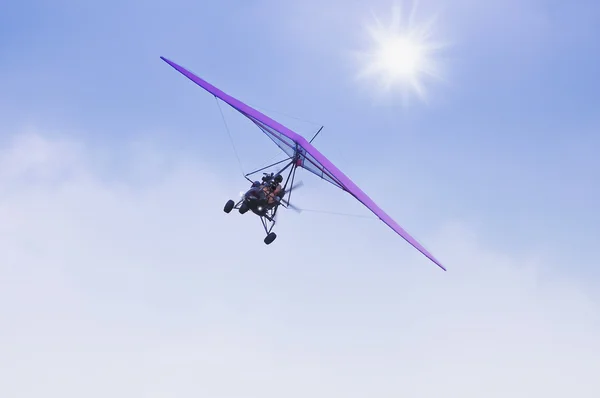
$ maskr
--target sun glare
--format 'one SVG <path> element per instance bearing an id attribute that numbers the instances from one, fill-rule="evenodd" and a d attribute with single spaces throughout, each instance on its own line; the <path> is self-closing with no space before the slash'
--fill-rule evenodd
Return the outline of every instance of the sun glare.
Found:
<path id="1" fill-rule="evenodd" d="M 410 78 L 414 76 L 419 69 L 423 56 L 420 48 L 418 44 L 405 37 L 390 37 L 384 39 L 379 45 L 377 59 L 378 67 L 387 74 L 394 78 Z"/>
<path id="2" fill-rule="evenodd" d="M 411 91 L 424 101 L 426 98 L 426 91 L 424 87 L 424 78 L 440 78 L 438 67 L 434 61 L 434 56 L 437 51 L 442 48 L 442 45 L 431 41 L 433 24 L 433 20 L 419 24 L 415 20 L 414 8 L 405 22 L 399 6 L 393 8 L 391 24 L 385 26 L 375 17 L 375 24 L 367 28 L 373 46 L 369 51 L 361 53 L 360 57 L 363 65 L 358 77 L 375 79 L 381 88 L 386 92 L 393 90 L 400 90 L 406 98 Z"/>

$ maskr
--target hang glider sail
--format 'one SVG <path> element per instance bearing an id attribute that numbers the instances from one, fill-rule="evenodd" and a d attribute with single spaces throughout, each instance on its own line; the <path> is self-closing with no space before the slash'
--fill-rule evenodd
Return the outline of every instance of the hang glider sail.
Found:
<path id="1" fill-rule="evenodd" d="M 387 214 L 353 182 L 312 145 L 305 138 L 264 114 L 227 94 L 194 74 L 190 71 L 161 55 L 161 59 L 195 83 L 210 93 L 228 104 L 253 122 L 280 148 L 291 157 L 299 155 L 299 166 L 347 192 L 363 204 L 381 220 L 410 244 L 442 269 L 447 270 L 437 259 Z"/>

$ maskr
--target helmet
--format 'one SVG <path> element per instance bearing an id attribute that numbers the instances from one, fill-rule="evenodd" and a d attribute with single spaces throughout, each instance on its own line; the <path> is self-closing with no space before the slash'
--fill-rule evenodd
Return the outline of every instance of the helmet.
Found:
<path id="1" fill-rule="evenodd" d="M 284 178 L 280 175 L 276 175 L 278 176 L 275 176 L 275 182 L 277 183 L 281 183 L 283 179 Z"/>

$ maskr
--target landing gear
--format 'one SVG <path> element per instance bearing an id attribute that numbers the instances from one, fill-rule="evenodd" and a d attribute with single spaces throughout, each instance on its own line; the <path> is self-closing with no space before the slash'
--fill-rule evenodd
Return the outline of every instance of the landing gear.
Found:
<path id="1" fill-rule="evenodd" d="M 224 208 L 224 212 L 226 213 L 230 213 L 234 207 L 235 206 L 235 202 L 233 200 L 229 200 L 225 205 Z"/>
<path id="2" fill-rule="evenodd" d="M 242 198 L 236 204 L 233 200 L 229 200 L 224 207 L 224 212 L 229 213 L 235 209 L 242 215 L 250 211 L 259 217 L 263 226 L 266 236 L 264 239 L 264 244 L 269 245 L 276 240 L 277 235 L 272 231 L 276 223 L 276 213 L 280 206 L 295 209 L 289 204 L 291 192 L 297 187 L 302 185 L 302 183 L 294 184 L 295 173 L 297 168 L 301 166 L 299 160 L 302 155 L 299 151 L 292 157 L 262 168 L 244 176 L 253 186 L 246 193 L 242 194 Z M 285 161 L 289 161 L 287 165 L 276 173 L 264 173 L 263 181 L 262 185 L 259 181 L 252 181 L 248 176 L 269 168 Z M 273 181 L 277 182 L 280 189 L 275 202 L 270 203 L 266 190 L 263 193 L 263 184 L 267 185 L 272 183 Z M 282 187 L 279 183 L 283 181 L 282 172 L 291 167 L 286 180 Z"/>
<path id="3" fill-rule="evenodd" d="M 273 232 L 271 232 L 265 237 L 264 242 L 264 243 L 268 245 L 272 243 L 276 238 L 278 236 Z"/>

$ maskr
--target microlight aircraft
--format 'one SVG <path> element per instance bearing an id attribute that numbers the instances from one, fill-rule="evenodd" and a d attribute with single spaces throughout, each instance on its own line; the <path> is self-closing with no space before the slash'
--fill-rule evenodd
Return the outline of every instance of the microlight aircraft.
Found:
<path id="1" fill-rule="evenodd" d="M 434 256 L 409 234 L 327 158 L 313 146 L 312 142 L 316 135 L 309 141 L 302 136 L 248 105 L 222 91 L 185 68 L 161 55 L 161 59 L 192 81 L 249 119 L 286 154 L 288 158 L 245 175 L 251 186 L 238 202 L 230 200 L 224 205 L 224 212 L 229 213 L 235 208 L 242 214 L 250 211 L 261 219 L 266 235 L 264 241 L 267 245 L 272 243 L 277 236 L 273 231 L 276 221 L 277 210 L 282 206 L 288 208 L 297 209 L 290 202 L 291 193 L 299 186 L 294 184 L 294 180 L 297 169 L 301 168 L 319 177 L 351 195 L 365 206 L 383 222 L 410 244 L 442 269 L 447 270 Z M 282 162 L 288 162 L 278 173 L 263 173 L 262 181 L 254 181 L 248 177 Z M 283 181 L 283 172 L 287 172 L 286 181 L 273 201 L 269 199 L 269 194 L 277 184 L 277 181 Z"/>

